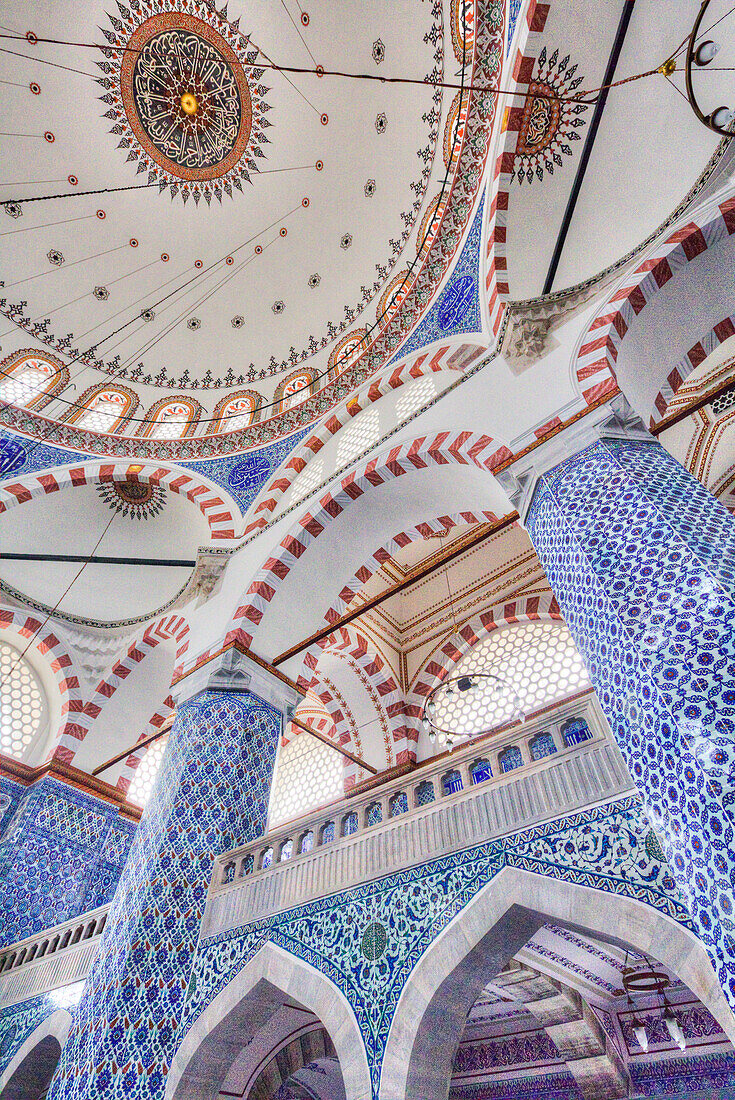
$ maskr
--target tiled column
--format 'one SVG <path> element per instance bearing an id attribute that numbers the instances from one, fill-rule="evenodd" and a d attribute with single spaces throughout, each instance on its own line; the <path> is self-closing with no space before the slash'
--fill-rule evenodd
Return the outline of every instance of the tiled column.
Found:
<path id="1" fill-rule="evenodd" d="M 563 461 L 549 447 L 515 482 L 515 500 L 593 682 L 600 701 L 691 910 L 697 932 L 707 946 L 725 994 L 735 1007 L 735 856 L 733 849 L 735 812 L 735 519 L 643 429 L 621 402 L 619 410 L 585 440 L 579 435 Z"/>
<path id="2" fill-rule="evenodd" d="M 193 961 L 216 855 L 256 838 L 264 831 L 273 766 L 285 710 L 297 702 L 297 695 L 273 676 L 230 649 L 215 673 L 187 687 L 191 697 L 181 701 L 156 783 L 115 896 L 109 919 L 48 1100 L 163 1100 L 166 1075 L 181 1036 L 180 1029 L 188 994 L 194 985 Z"/>

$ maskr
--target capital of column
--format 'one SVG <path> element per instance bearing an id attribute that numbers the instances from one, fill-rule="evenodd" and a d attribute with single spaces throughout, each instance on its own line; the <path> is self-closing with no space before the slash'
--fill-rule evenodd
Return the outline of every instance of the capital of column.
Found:
<path id="1" fill-rule="evenodd" d="M 654 438 L 631 407 L 622 393 L 615 396 L 610 402 L 582 418 L 535 449 L 508 469 L 496 475 L 497 480 L 508 496 L 522 523 L 526 522 L 539 480 L 547 473 L 593 444 L 604 439 L 624 439 L 648 442 L 653 442 Z"/>
<path id="2" fill-rule="evenodd" d="M 284 723 L 290 721 L 297 706 L 305 694 L 295 684 L 276 670 L 233 644 L 215 657 L 195 669 L 171 689 L 177 709 L 204 692 L 240 693 L 251 693 L 270 705 L 281 713 Z"/>

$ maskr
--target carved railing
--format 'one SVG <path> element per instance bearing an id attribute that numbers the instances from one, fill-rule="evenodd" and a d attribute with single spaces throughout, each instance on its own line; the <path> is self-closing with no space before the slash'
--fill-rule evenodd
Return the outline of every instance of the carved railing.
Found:
<path id="1" fill-rule="evenodd" d="M 369 880 L 565 814 L 633 791 L 632 781 L 594 696 L 590 694 L 503 734 L 424 763 L 397 778 L 271 830 L 256 841 L 221 856 L 216 862 L 204 919 L 203 936 L 212 935 Z M 566 743 L 564 729 L 577 717 L 585 721 L 590 738 L 577 744 Z M 555 750 L 541 759 L 533 759 L 533 751 L 548 750 Z M 504 773 L 502 765 L 519 761 L 519 765 Z"/>
<path id="2" fill-rule="evenodd" d="M 293 821 L 275 827 L 257 841 L 221 856 L 215 863 L 202 934 L 211 935 L 390 872 L 405 868 L 594 804 L 614 799 L 632 791 L 631 779 L 593 695 L 555 708 L 552 712 L 489 740 L 469 745 Z M 93 961 L 110 906 L 103 906 L 0 950 L 0 1008 L 85 979 Z M 566 745 L 564 727 L 575 717 L 585 720 L 590 737 L 578 744 Z M 554 747 L 553 754 L 533 760 L 534 749 Z M 521 764 L 504 773 L 498 768 L 519 758 Z"/>
<path id="3" fill-rule="evenodd" d="M 96 954 L 100 935 L 105 926 L 110 905 L 105 905 L 18 942 L 0 952 L 0 1007 L 4 1007 L 48 991 L 66 986 L 86 977 Z"/>

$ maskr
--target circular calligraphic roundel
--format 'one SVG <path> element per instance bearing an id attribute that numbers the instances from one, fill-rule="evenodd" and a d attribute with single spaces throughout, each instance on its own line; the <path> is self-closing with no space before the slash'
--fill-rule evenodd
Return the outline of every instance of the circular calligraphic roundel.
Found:
<path id="1" fill-rule="evenodd" d="M 248 146 L 252 124 L 252 107 L 249 87 L 243 70 L 232 48 L 211 26 L 196 18 L 176 11 L 154 16 L 142 23 L 128 41 L 121 69 L 121 92 L 126 115 L 137 140 L 148 155 L 170 174 L 189 181 L 210 180 L 226 174 L 240 159 Z"/>
<path id="2" fill-rule="evenodd" d="M 361 938 L 361 948 L 363 956 L 370 961 L 376 961 L 383 956 L 386 950 L 388 939 L 385 927 L 380 922 L 373 921 L 367 925 Z"/>

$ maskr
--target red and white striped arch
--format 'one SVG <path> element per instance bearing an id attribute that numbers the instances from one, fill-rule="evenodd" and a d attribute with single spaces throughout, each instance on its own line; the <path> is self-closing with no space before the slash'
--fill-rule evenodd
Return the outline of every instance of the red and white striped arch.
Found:
<path id="1" fill-rule="evenodd" d="M 401 550 L 413 542 L 420 541 L 445 533 L 460 525 L 496 522 L 498 518 L 494 512 L 488 511 L 478 512 L 469 511 L 440 517 L 432 521 L 426 521 L 398 534 L 388 543 L 378 549 L 365 564 L 360 567 L 340 592 L 337 599 L 325 616 L 325 621 L 329 623 L 334 622 L 347 612 L 356 593 L 362 588 L 372 575 Z"/>
<path id="2" fill-rule="evenodd" d="M 140 637 L 129 644 L 126 650 L 115 663 L 109 673 L 97 686 L 91 698 L 84 706 L 84 714 L 71 730 L 67 730 L 60 739 L 55 754 L 56 758 L 68 763 L 72 763 L 81 742 L 86 738 L 93 723 L 99 716 L 103 708 L 120 685 L 161 642 L 176 640 L 176 661 L 179 665 L 188 650 L 189 640 L 189 627 L 185 618 L 179 614 L 173 613 L 162 617 L 145 628 Z"/>
<path id="3" fill-rule="evenodd" d="M 322 497 L 312 512 L 307 511 L 282 540 L 274 555 L 269 557 L 248 588 L 245 599 L 233 615 L 233 624 L 225 640 L 226 645 L 236 640 L 250 648 L 266 608 L 293 567 L 337 516 L 370 490 L 410 473 L 431 467 L 451 464 L 470 465 L 491 472 L 512 454 L 507 447 L 498 445 L 491 437 L 467 432 L 458 433 L 443 432 L 431 437 L 424 437 L 401 444 L 372 460 L 362 470 L 349 473 L 339 485 Z"/>
<path id="4" fill-rule="evenodd" d="M 318 667 L 321 656 L 328 654 L 347 659 L 357 671 L 361 670 L 370 689 L 371 701 L 379 714 L 382 709 L 393 732 L 393 740 L 397 745 L 398 739 L 396 733 L 403 710 L 403 693 L 392 672 L 385 656 L 381 653 L 377 644 L 355 628 L 347 626 L 338 628 L 333 634 L 306 650 L 297 682 L 303 690 L 315 690 L 319 695 L 319 686 L 323 680 Z M 340 733 L 339 722 L 335 716 L 335 725 Z"/>
<path id="5" fill-rule="evenodd" d="M 123 793 L 127 794 L 136 771 L 147 750 L 147 745 L 140 749 L 134 749 L 124 762 L 115 787 Z M 169 695 L 148 721 L 139 738 L 139 743 L 159 730 L 173 713 L 175 706 L 173 698 Z"/>
<path id="6" fill-rule="evenodd" d="M 446 639 L 437 646 L 416 675 L 409 689 L 406 700 L 406 713 L 418 740 L 420 718 L 425 697 L 449 675 L 463 656 L 494 631 L 503 626 L 526 622 L 563 620 L 559 606 L 552 593 L 520 597 L 484 611 L 466 622 L 456 633 Z"/>
<path id="7" fill-rule="evenodd" d="M 414 356 L 372 381 L 370 385 L 356 394 L 338 408 L 305 440 L 297 447 L 282 469 L 265 491 L 267 495 L 257 504 L 252 521 L 245 528 L 246 535 L 265 527 L 273 516 L 280 501 L 310 460 L 344 427 L 356 416 L 370 405 L 403 386 L 424 376 L 446 370 L 462 372 L 480 357 L 486 349 L 475 344 L 459 344 L 449 342 Z"/>
<path id="8" fill-rule="evenodd" d="M 662 420 L 667 414 L 670 405 L 680 388 L 693 371 L 705 361 L 720 344 L 735 335 L 735 313 L 728 316 L 716 325 L 700 340 L 691 348 L 670 373 L 654 401 L 656 411 Z M 649 426 L 654 427 L 656 423 L 656 418 L 652 413 Z"/>
<path id="9" fill-rule="evenodd" d="M 507 268 L 507 229 L 510 186 L 519 134 L 522 122 L 525 100 L 519 96 L 511 98 L 510 105 L 506 107 L 501 126 L 501 137 L 490 186 L 489 225 L 486 243 L 486 289 L 491 329 L 494 335 L 498 334 L 509 291 Z M 541 36 L 544 31 L 551 4 L 530 0 L 517 33 L 517 46 L 512 68 L 507 79 L 521 93 L 527 92 L 541 45 Z"/>
<path id="10" fill-rule="evenodd" d="M 168 468 L 145 462 L 94 462 L 76 466 L 59 467 L 25 476 L 17 480 L 4 482 L 0 488 L 0 513 L 38 497 L 87 485 L 124 480 L 157 485 L 171 492 L 184 496 L 199 508 L 209 524 L 212 539 L 235 538 L 235 511 L 209 484 L 192 472 Z"/>
<path id="11" fill-rule="evenodd" d="M 86 708 L 82 693 L 80 678 L 73 659 L 64 643 L 42 619 L 29 615 L 24 611 L 0 608 L 0 629 L 11 631 L 26 642 L 32 640 L 32 646 L 42 656 L 52 672 L 59 691 L 61 720 L 50 747 L 49 756 L 53 755 L 57 745 L 63 738 L 75 738 L 78 732 L 85 728 L 87 719 Z"/>
<path id="12" fill-rule="evenodd" d="M 673 232 L 652 257 L 644 261 L 612 296 L 589 327 L 582 341 L 575 364 L 575 370 L 580 390 L 587 405 L 592 405 L 617 392 L 616 363 L 630 326 L 654 299 L 657 293 L 684 267 L 723 239 L 735 233 L 735 198 L 731 198 L 720 205 L 714 218 L 710 213 L 702 214 L 702 224 L 693 221 Z M 675 385 L 679 366 L 669 376 L 670 383 Z"/>

